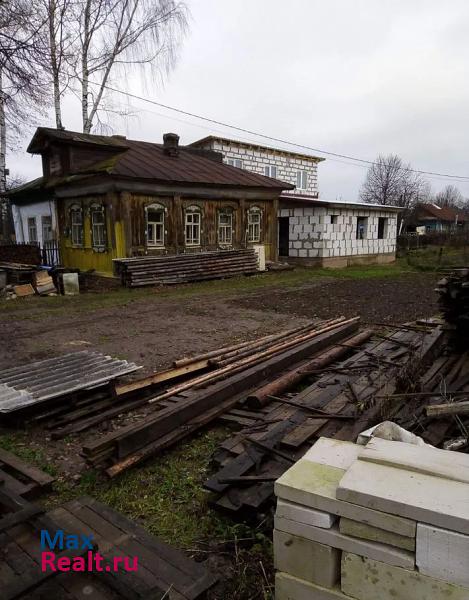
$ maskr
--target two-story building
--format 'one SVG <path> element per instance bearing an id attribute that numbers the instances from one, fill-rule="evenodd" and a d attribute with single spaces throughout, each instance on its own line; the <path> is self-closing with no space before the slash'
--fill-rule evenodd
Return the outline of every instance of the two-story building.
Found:
<path id="1" fill-rule="evenodd" d="M 399 209 L 394 207 L 368 204 L 327 201 L 319 198 L 318 181 L 318 164 L 325 159 L 316 156 L 215 136 L 208 136 L 191 144 L 192 147 L 215 151 L 222 154 L 225 163 L 238 168 L 285 181 L 294 187 L 283 191 L 280 197 L 278 216 L 278 247 L 280 259 L 309 266 L 342 267 L 354 264 L 390 263 L 395 260 L 397 231 L 397 216 Z"/>

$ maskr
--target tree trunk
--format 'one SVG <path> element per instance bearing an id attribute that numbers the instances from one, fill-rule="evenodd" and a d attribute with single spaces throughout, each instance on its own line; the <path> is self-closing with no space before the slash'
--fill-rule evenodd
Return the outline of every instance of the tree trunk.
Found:
<path id="1" fill-rule="evenodd" d="M 90 0 L 87 0 L 84 12 L 84 36 L 82 50 L 82 110 L 83 132 L 86 133 L 90 133 L 92 124 L 89 117 L 89 78 L 88 55 L 90 40 Z"/>
<path id="2" fill-rule="evenodd" d="M 57 6 L 55 0 L 51 0 L 49 4 L 49 38 L 51 58 L 51 64 L 53 81 L 54 101 L 54 109 L 56 125 L 57 129 L 63 129 L 61 110 L 60 76 L 58 64 L 56 34 L 55 30 Z"/>
<path id="3" fill-rule="evenodd" d="M 2 72 L 0 68 L 0 197 L 3 203 L 3 196 L 6 190 L 6 131 L 5 108 L 5 96 L 3 90 Z"/>
<path id="4" fill-rule="evenodd" d="M 5 98 L 3 90 L 2 71 L 0 67 L 0 239 L 6 239 L 8 234 L 8 201 L 5 196 L 6 186 L 6 132 L 5 109 Z"/>

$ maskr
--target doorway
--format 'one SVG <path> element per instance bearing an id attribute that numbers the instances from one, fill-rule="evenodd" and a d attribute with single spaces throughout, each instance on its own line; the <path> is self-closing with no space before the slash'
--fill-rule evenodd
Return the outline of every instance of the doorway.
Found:
<path id="1" fill-rule="evenodd" d="M 289 217 L 278 217 L 279 225 L 279 243 L 278 241 L 279 256 L 288 257 L 289 253 L 289 234 L 290 230 L 289 225 Z"/>

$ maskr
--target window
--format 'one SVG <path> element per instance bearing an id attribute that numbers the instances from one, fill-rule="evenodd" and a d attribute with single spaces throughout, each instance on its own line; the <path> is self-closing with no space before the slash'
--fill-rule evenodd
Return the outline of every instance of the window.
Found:
<path id="1" fill-rule="evenodd" d="M 331 224 L 336 225 L 334 224 L 338 224 L 338 215 L 331 215 Z"/>
<path id="2" fill-rule="evenodd" d="M 219 245 L 231 245 L 232 243 L 233 217 L 233 213 L 231 209 L 224 209 L 219 211 L 218 216 L 218 241 Z"/>
<path id="3" fill-rule="evenodd" d="M 52 234 L 52 218 L 49 214 L 49 216 L 43 216 L 41 217 L 42 229 L 42 236 L 43 242 L 51 241 L 53 237 Z"/>
<path id="4" fill-rule="evenodd" d="M 360 240 L 362 239 L 366 239 L 367 235 L 367 231 L 368 219 L 367 217 L 357 217 L 356 239 Z"/>
<path id="5" fill-rule="evenodd" d="M 146 208 L 147 224 L 147 242 L 148 246 L 157 247 L 163 247 L 165 244 L 165 211 L 163 205 L 151 205 Z"/>
<path id="6" fill-rule="evenodd" d="M 241 169 L 243 168 L 243 163 L 241 159 L 228 158 L 227 160 L 227 164 Z"/>
<path id="7" fill-rule="evenodd" d="M 81 206 L 73 205 L 70 210 L 71 234 L 71 239 L 72 245 L 77 246 L 83 246 L 83 215 Z"/>
<path id="8" fill-rule="evenodd" d="M 299 189 L 306 190 L 308 187 L 308 175 L 307 171 L 302 170 L 298 170 L 297 173 L 297 180 L 296 187 Z"/>
<path id="9" fill-rule="evenodd" d="M 199 207 L 189 207 L 185 213 L 185 240 L 186 246 L 199 246 L 201 237 L 201 213 Z"/>
<path id="10" fill-rule="evenodd" d="M 264 170 L 265 172 L 265 176 L 273 178 L 276 178 L 277 176 L 277 167 L 274 165 L 266 165 Z"/>
<path id="11" fill-rule="evenodd" d="M 36 218 L 34 217 L 28 217 L 27 221 L 28 227 L 28 241 L 31 243 L 37 243 L 37 233 Z"/>
<path id="12" fill-rule="evenodd" d="M 106 232 L 105 213 L 103 205 L 92 205 L 90 210 L 91 218 L 92 245 L 94 250 L 102 251 L 105 249 L 106 243 Z"/>
<path id="13" fill-rule="evenodd" d="M 260 242 L 261 226 L 261 212 L 259 208 L 255 207 L 248 210 L 248 242 Z"/>
<path id="14" fill-rule="evenodd" d="M 388 219 L 384 217 L 379 217 L 378 220 L 378 239 L 384 239 L 388 237 L 387 230 L 388 223 Z"/>

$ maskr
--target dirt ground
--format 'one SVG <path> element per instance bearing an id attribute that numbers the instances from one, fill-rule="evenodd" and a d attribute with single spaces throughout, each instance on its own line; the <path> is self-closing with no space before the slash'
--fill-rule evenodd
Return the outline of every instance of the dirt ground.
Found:
<path id="1" fill-rule="evenodd" d="M 437 276 L 433 273 L 401 273 L 398 269 L 379 276 L 358 272 L 351 277 L 298 274 L 270 274 L 238 281 L 234 280 L 166 289 L 125 290 L 99 282 L 87 286 L 86 292 L 76 297 L 36 297 L 0 302 L 0 370 L 28 362 L 87 348 L 136 362 L 148 372 L 168 366 L 173 360 L 303 324 L 315 317 L 325 318 L 361 315 L 364 323 L 400 322 L 434 315 L 437 311 L 434 287 Z M 50 507 L 84 494 L 93 496 L 140 523 L 152 533 L 197 559 L 208 560 L 211 569 L 219 575 L 221 581 L 209 594 L 210 600 L 263 600 L 273 597 L 273 568 L 270 519 L 264 517 L 257 526 L 231 520 L 209 506 L 202 485 L 211 472 L 210 457 L 220 441 L 229 434 L 223 428 L 212 426 L 119 478 L 109 481 L 88 469 L 80 453 L 83 441 L 115 425 L 112 421 L 92 430 L 60 440 L 52 440 L 47 430 L 39 426 L 22 430 L 0 429 L 0 446 L 10 450 L 56 477 L 53 492 L 40 500 Z M 125 421 L 135 417 L 131 413 L 121 416 Z"/>
<path id="2" fill-rule="evenodd" d="M 434 288 L 436 277 L 433 273 L 411 273 L 387 278 L 354 279 L 318 278 L 297 286 L 275 285 L 275 279 L 267 280 L 268 286 L 251 289 L 231 289 L 227 285 L 219 292 L 211 286 L 191 294 L 187 287 L 162 293 L 158 290 L 146 290 L 141 293 L 120 289 L 101 294 L 88 293 L 75 298 L 32 298 L 0 303 L 0 368 L 8 368 L 26 360 L 37 360 L 64 353 L 90 348 L 138 363 L 148 370 L 160 368 L 183 356 L 196 354 L 286 328 L 300 325 L 315 317 L 324 318 L 361 315 L 364 323 L 401 322 L 434 314 L 437 310 Z"/>

